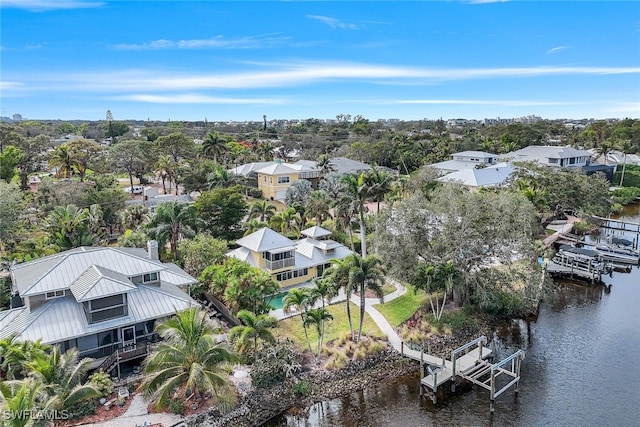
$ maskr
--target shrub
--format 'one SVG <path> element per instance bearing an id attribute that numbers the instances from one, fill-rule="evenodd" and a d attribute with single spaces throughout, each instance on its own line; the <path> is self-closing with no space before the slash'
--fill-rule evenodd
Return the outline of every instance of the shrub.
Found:
<path id="1" fill-rule="evenodd" d="M 583 235 L 589 232 L 593 227 L 593 226 L 590 222 L 582 220 L 578 221 L 573 223 L 573 232 L 578 235 Z"/>
<path id="2" fill-rule="evenodd" d="M 97 399 L 89 399 L 91 400 L 82 401 L 74 404 L 67 408 L 68 414 L 70 418 L 77 418 L 89 415 L 95 414 L 98 407 L 98 403 Z"/>
<path id="3" fill-rule="evenodd" d="M 293 393 L 297 395 L 304 396 L 308 395 L 311 391 L 311 385 L 308 381 L 304 380 L 305 381 L 300 381 L 294 384 L 292 389 Z"/>
<path id="4" fill-rule="evenodd" d="M 288 339 L 283 341 L 279 341 L 272 345 L 266 345 L 257 353 L 255 361 L 251 369 L 251 375 L 252 383 L 258 388 L 269 388 L 300 372 L 302 368 L 301 360 L 301 356 L 296 349 L 293 341 Z"/>
<path id="5" fill-rule="evenodd" d="M 100 397 L 106 398 L 112 393 L 113 389 L 113 382 L 110 376 L 106 373 L 102 371 L 98 371 L 89 376 L 89 383 L 93 385 L 97 388 L 100 393 Z"/>
<path id="6" fill-rule="evenodd" d="M 343 368 L 346 364 L 347 363 L 347 359 L 343 352 L 336 352 L 329 358 L 325 366 L 326 369 L 331 370 Z"/>

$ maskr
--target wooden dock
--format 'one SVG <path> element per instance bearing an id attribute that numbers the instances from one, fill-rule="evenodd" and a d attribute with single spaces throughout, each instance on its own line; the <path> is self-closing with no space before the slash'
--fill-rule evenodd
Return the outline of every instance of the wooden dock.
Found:
<path id="1" fill-rule="evenodd" d="M 591 217 L 596 220 L 600 227 L 609 229 L 635 233 L 640 235 L 640 223 L 636 223 L 627 221 L 609 218 L 606 218 L 595 215 Z"/>
<path id="2" fill-rule="evenodd" d="M 520 377 L 520 362 L 524 357 L 524 352 L 520 351 L 511 356 L 503 361 L 493 364 L 487 360 L 493 358 L 494 352 L 492 348 L 486 347 L 488 342 L 486 337 L 482 336 L 452 351 L 451 359 L 440 358 L 426 353 L 421 349 L 409 348 L 402 343 L 401 352 L 404 356 L 420 361 L 420 395 L 429 397 L 436 404 L 439 387 L 447 383 L 451 383 L 451 390 L 455 392 L 456 380 L 459 378 L 470 381 L 490 391 L 490 411 L 494 411 L 495 398 L 515 383 L 517 395 L 517 387 Z M 497 391 L 495 378 L 501 374 L 508 374 L 513 378 L 511 382 Z M 514 363 L 511 370 L 502 368 L 506 361 L 515 360 L 516 354 L 518 362 Z M 483 378 L 488 375 L 488 379 Z"/>

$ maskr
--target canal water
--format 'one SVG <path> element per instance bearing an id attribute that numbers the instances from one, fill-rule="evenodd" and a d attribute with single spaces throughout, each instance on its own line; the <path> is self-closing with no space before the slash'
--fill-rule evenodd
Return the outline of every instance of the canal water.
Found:
<path id="1" fill-rule="evenodd" d="M 419 397 L 419 377 L 411 376 L 392 380 L 342 398 L 326 401 L 296 412 L 279 416 L 268 423 L 268 427 L 390 426 L 640 426 L 640 270 L 635 266 L 630 273 L 614 273 L 604 281 L 611 289 L 562 282 L 556 283 L 557 292 L 552 300 L 542 304 L 538 319 L 534 322 L 514 321 L 495 332 L 500 337 L 497 349 L 498 357 L 505 357 L 522 348 L 527 354 L 522 366 L 519 394 L 516 400 L 512 388 L 497 398 L 495 413 L 489 413 L 489 392 L 479 388 L 469 388 L 463 392 L 448 395 L 436 405 Z M 623 213 L 625 220 L 640 222 L 639 205 L 634 205 Z"/>

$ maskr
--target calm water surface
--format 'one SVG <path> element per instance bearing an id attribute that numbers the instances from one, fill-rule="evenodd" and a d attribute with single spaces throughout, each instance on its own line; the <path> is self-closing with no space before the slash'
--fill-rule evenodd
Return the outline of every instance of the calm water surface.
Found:
<path id="1" fill-rule="evenodd" d="M 435 406 L 419 396 L 419 377 L 406 377 L 387 382 L 343 398 L 322 402 L 299 412 L 280 416 L 268 423 L 269 427 L 385 426 L 640 426 L 640 270 L 635 266 L 631 273 L 614 273 L 612 277 L 606 277 L 605 282 L 612 285 L 610 293 L 605 288 L 562 283 L 557 284 L 558 291 L 553 301 L 543 304 L 537 322 L 513 322 L 496 332 L 501 338 L 497 349 L 499 357 L 506 357 L 521 347 L 527 353 L 522 365 L 519 397 L 515 398 L 512 389 L 497 398 L 495 413 L 489 413 L 489 393 L 481 389 L 469 389 L 462 393 L 447 396 Z M 638 204 L 624 212 L 625 219 L 640 222 L 639 208 Z"/>

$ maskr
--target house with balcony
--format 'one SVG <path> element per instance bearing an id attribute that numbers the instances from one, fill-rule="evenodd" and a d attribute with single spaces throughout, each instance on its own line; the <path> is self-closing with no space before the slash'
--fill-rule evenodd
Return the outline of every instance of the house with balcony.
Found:
<path id="1" fill-rule="evenodd" d="M 63 352 L 75 346 L 82 357 L 95 358 L 94 367 L 110 372 L 121 362 L 144 356 L 149 350 L 149 343 L 157 338 L 153 330 L 158 321 L 199 304 L 188 295 L 188 288 L 198 281 L 174 264 L 159 262 L 157 242 L 150 241 L 147 249 L 104 247 L 81 247 L 12 266 L 10 270 L 12 282 L 11 308 L 0 312 L 0 339 L 14 335 L 18 341 L 42 340 L 43 344 L 58 345 Z"/>
<path id="2" fill-rule="evenodd" d="M 344 259 L 353 252 L 340 243 L 331 239 L 331 232 L 321 227 L 313 226 L 301 232 L 302 239 L 292 240 L 267 227 L 261 229 L 236 241 L 240 247 L 227 253 L 227 256 L 234 257 L 266 271 L 274 277 L 284 291 L 307 284 L 316 277 L 321 277 L 325 269 L 331 265 L 331 258 Z"/>

